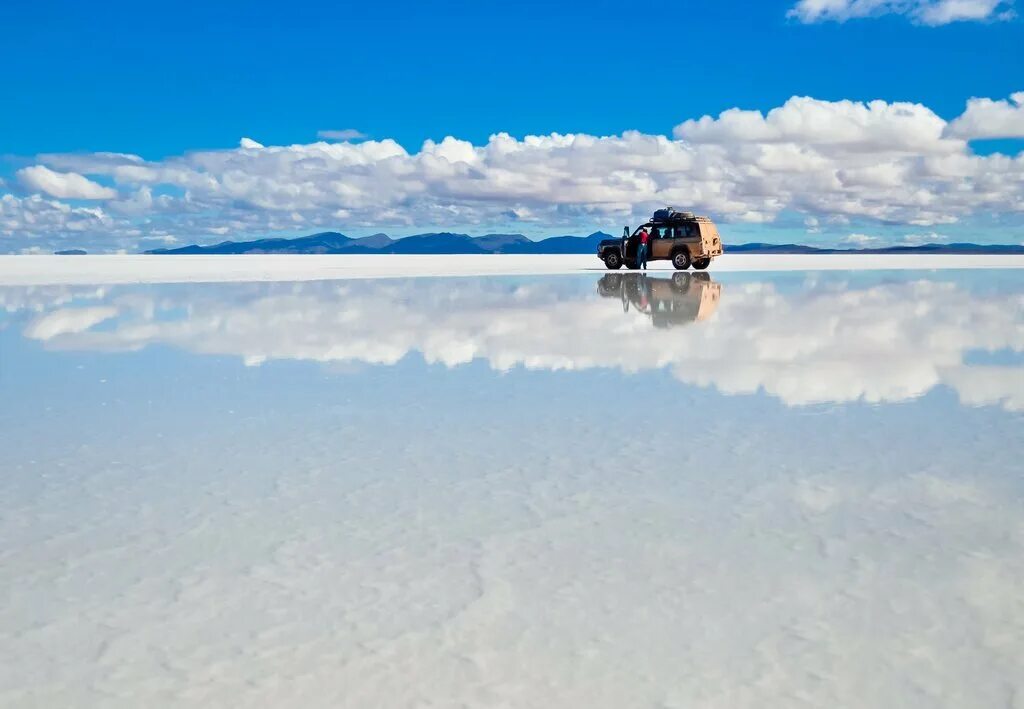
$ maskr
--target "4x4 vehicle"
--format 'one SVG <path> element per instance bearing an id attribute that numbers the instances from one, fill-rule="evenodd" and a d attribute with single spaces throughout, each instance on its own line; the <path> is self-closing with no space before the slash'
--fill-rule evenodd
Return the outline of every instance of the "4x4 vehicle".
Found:
<path id="1" fill-rule="evenodd" d="M 673 273 L 670 279 L 632 273 L 604 274 L 598 282 L 598 292 L 603 297 L 620 299 L 624 313 L 633 310 L 647 314 L 655 328 L 670 328 L 708 319 L 717 309 L 721 296 L 721 285 L 711 279 L 707 273 Z"/>
<path id="2" fill-rule="evenodd" d="M 723 253 L 723 247 L 716 227 L 711 219 L 688 212 L 678 212 L 670 208 L 655 211 L 651 220 L 639 226 L 630 235 L 629 226 L 625 227 L 621 239 L 607 239 L 600 242 L 597 255 L 609 269 L 619 269 L 623 264 L 632 269 L 639 267 L 636 259 L 641 230 L 647 229 L 649 236 L 647 261 L 670 260 L 676 269 L 685 270 L 692 265 L 694 269 L 701 270 L 708 268 L 713 258 Z"/>

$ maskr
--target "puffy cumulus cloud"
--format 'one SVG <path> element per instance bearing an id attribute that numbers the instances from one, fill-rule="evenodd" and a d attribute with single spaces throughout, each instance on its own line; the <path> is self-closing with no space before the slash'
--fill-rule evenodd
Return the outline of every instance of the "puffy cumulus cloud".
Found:
<path id="1" fill-rule="evenodd" d="M 117 196 L 117 191 L 108 187 L 104 187 L 80 174 L 72 172 L 63 173 L 53 171 L 42 165 L 37 165 L 18 170 L 17 175 L 20 182 L 26 187 L 31 190 L 42 192 L 50 196 L 65 199 L 81 199 L 90 200 L 111 199 Z"/>
<path id="2" fill-rule="evenodd" d="M 851 19 L 880 16 L 890 14 L 905 15 L 916 23 L 933 26 L 943 25 L 960 21 L 1008 20 L 1014 17 L 1013 0 L 800 0 L 787 12 L 788 16 L 805 23 L 829 21 L 844 22 Z"/>
<path id="3" fill-rule="evenodd" d="M 19 251 L 25 248 L 53 248 L 69 242 L 76 246 L 87 243 L 101 235 L 103 245 L 108 249 L 112 245 L 120 246 L 114 235 L 128 238 L 138 235 L 138 229 L 124 221 L 113 217 L 100 207 L 71 206 L 65 203 L 36 195 L 17 197 L 11 194 L 0 195 L 0 251 Z"/>
<path id="4" fill-rule="evenodd" d="M 965 139 L 1002 138 L 1024 138 L 1024 92 L 1016 92 L 1010 96 L 1010 100 L 1000 100 L 994 101 L 988 98 L 973 98 L 968 101 L 966 111 L 947 126 L 946 134 L 952 137 Z"/>
<path id="5" fill-rule="evenodd" d="M 116 153 L 38 155 L 38 166 L 24 170 L 23 184 L 47 184 L 48 194 L 78 178 L 77 196 L 107 196 L 106 209 L 128 223 L 124 231 L 104 232 L 122 240 L 132 228 L 147 236 L 173 235 L 201 241 L 226 234 L 247 234 L 327 228 L 488 228 L 518 220 L 545 227 L 588 227 L 633 220 L 664 204 L 689 207 L 727 221 L 772 222 L 785 212 L 795 213 L 809 224 L 844 224 L 853 220 L 928 226 L 952 223 L 979 215 L 1024 215 L 1024 155 L 974 155 L 964 135 L 965 125 L 987 125 L 975 101 L 953 127 L 926 106 L 912 103 L 826 101 L 796 96 L 769 112 L 734 109 L 678 124 L 672 138 L 629 131 L 617 136 L 554 134 L 516 138 L 499 132 L 481 146 L 452 137 L 426 142 L 414 153 L 390 139 L 266 146 L 245 137 L 236 149 L 195 151 L 157 161 Z M 90 181 L 100 176 L 117 186 L 117 192 Z M 1017 94 L 1012 106 L 1004 101 L 1005 112 L 1018 110 Z"/>
<path id="6" fill-rule="evenodd" d="M 1000 405 L 1009 410 L 1024 411 L 1024 367 L 988 366 L 973 365 L 955 368 L 947 374 L 948 381 L 958 392 L 962 401 L 969 405 L 979 406 L 988 405 Z"/>
<path id="7" fill-rule="evenodd" d="M 920 396 L 943 384 L 957 391 L 965 403 L 999 405 L 1011 410 L 1024 410 L 1019 368 L 974 365 L 967 354 L 977 351 L 1024 351 L 1024 294 L 981 294 L 955 281 L 927 280 L 850 287 L 843 278 L 828 277 L 794 292 L 781 290 L 768 281 L 721 285 L 696 279 L 641 278 L 638 274 L 608 274 L 596 282 L 602 298 L 563 288 L 566 282 L 536 282 L 513 289 L 484 279 L 432 280 L 227 286 L 186 290 L 156 300 L 113 289 L 97 302 L 92 292 L 84 309 L 62 297 L 49 307 L 10 295 L 33 315 L 23 332 L 56 348 L 123 352 L 158 343 L 196 353 L 237 356 L 250 365 L 283 358 L 338 363 L 394 364 L 411 353 L 451 367 L 482 359 L 496 369 L 580 370 L 601 367 L 631 372 L 665 368 L 684 383 L 713 387 L 726 394 L 765 392 L 792 406 L 834 402 L 900 402 Z M 44 299 L 62 291 L 39 291 Z M 89 327 L 92 320 L 105 323 L 102 329 Z M 112 322 L 109 307 L 119 312 Z"/>
<path id="8" fill-rule="evenodd" d="M 868 218 L 888 222 L 921 225 L 952 223 L 979 210 L 1019 213 L 1024 210 L 1024 192 L 1020 178 L 1024 175 L 1024 156 L 975 156 L 962 138 L 949 134 L 947 122 L 923 105 L 908 103 L 825 101 L 796 96 L 767 114 L 731 108 L 715 118 L 708 116 L 678 124 L 673 134 L 697 151 L 717 156 L 716 165 L 731 166 L 738 174 L 727 183 L 737 195 L 749 196 L 759 188 L 786 208 L 830 217 Z"/>
<path id="9" fill-rule="evenodd" d="M 845 100 L 832 102 L 805 97 L 793 97 L 782 106 L 771 110 L 765 115 L 758 111 L 731 109 L 725 111 L 716 119 L 709 116 L 684 122 L 675 128 L 675 136 L 694 143 L 796 145 L 828 155 L 896 152 L 920 154 L 946 154 L 960 152 L 961 143 L 941 140 L 946 122 L 928 108 L 919 104 L 877 101 L 864 103 Z M 794 165 L 816 163 L 815 156 L 804 156 L 794 153 L 791 159 Z"/>

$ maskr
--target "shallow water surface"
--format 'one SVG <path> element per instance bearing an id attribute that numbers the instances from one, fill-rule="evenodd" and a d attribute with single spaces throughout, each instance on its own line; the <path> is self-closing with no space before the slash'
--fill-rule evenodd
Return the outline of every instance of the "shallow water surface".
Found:
<path id="1" fill-rule="evenodd" d="M 1024 695 L 1024 276 L 1008 271 L 715 274 L 600 275 L 124 286 L 0 287 L 0 706 L 513 706 L 517 707 L 1014 706 Z"/>

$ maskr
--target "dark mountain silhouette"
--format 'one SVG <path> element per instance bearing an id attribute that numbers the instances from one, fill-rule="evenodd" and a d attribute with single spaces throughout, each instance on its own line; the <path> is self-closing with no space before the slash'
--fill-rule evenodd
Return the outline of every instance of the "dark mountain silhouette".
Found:
<path id="1" fill-rule="evenodd" d="M 475 237 L 464 234 L 445 232 L 421 234 L 395 239 L 381 233 L 359 238 L 352 238 L 336 232 L 324 232 L 297 238 L 270 238 L 239 242 L 228 241 L 208 246 L 192 245 L 180 248 L 149 250 L 146 254 L 488 254 L 595 254 L 600 240 L 614 238 L 608 234 L 598 231 L 585 237 L 568 235 L 549 237 L 536 242 L 520 234 L 491 234 Z M 797 244 L 749 243 L 725 247 L 726 253 L 747 254 L 839 254 L 843 253 L 880 254 L 1024 254 L 1024 245 L 981 245 L 969 243 L 934 244 L 857 249 L 823 248 Z"/>
<path id="2" fill-rule="evenodd" d="M 478 244 L 474 238 L 467 235 L 443 232 L 410 236 L 398 240 L 380 251 L 384 253 L 405 254 L 463 254 L 486 253 L 489 252 Z"/>
<path id="3" fill-rule="evenodd" d="M 384 248 L 393 243 L 394 240 L 386 234 L 382 233 L 378 233 L 369 236 L 353 239 L 351 243 L 354 246 L 364 247 L 368 249 L 377 249 Z"/>
<path id="4" fill-rule="evenodd" d="M 161 254 L 165 253 L 176 254 L 317 254 L 336 253 L 353 244 L 356 240 L 337 232 L 324 232 L 303 237 L 293 238 L 270 238 L 239 242 L 227 241 L 209 246 L 192 245 L 174 249 L 155 249 L 144 253 Z"/>
<path id="5" fill-rule="evenodd" d="M 734 246 L 726 245 L 723 248 L 730 253 L 794 254 L 807 253 L 834 253 L 834 250 L 822 249 L 810 246 L 790 244 L 748 243 Z"/>
<path id="6" fill-rule="evenodd" d="M 489 234 L 477 237 L 447 232 L 420 234 L 394 240 L 382 233 L 360 238 L 351 238 L 337 232 L 325 232 L 297 238 L 272 238 L 241 242 L 227 241 L 208 246 L 193 245 L 172 249 L 156 249 L 144 252 L 148 254 L 353 254 L 483 254 L 487 253 L 548 254 L 595 253 L 601 239 L 612 238 L 608 235 L 598 231 L 586 237 L 560 236 L 534 241 L 520 234 Z"/>
<path id="7" fill-rule="evenodd" d="M 524 243 L 512 245 L 505 249 L 501 253 L 515 253 L 572 254 L 579 253 L 596 254 L 598 245 L 602 240 L 614 238 L 610 235 L 602 232 L 595 232 L 585 237 L 571 236 L 567 235 L 550 237 L 537 242 L 528 241 Z"/>
<path id="8" fill-rule="evenodd" d="M 520 234 L 488 234 L 474 239 L 475 243 L 486 251 L 494 253 L 516 253 L 516 249 L 527 248 L 531 245 L 537 243 Z"/>
<path id="9" fill-rule="evenodd" d="M 87 255 L 87 251 L 80 249 L 69 249 L 63 250 L 54 251 L 54 255 L 60 255 L 64 256 L 69 255 Z"/>

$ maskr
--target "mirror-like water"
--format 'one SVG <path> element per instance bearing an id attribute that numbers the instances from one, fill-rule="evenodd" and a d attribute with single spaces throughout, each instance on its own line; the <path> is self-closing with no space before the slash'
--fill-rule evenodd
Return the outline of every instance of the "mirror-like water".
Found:
<path id="1" fill-rule="evenodd" d="M 0 589 L 0 705 L 588 706 L 1006 706 L 1024 696 L 1024 480 L 1024 281 L 1016 272 L 728 274 L 706 278 L 635 274 L 200 285 L 0 287 Z"/>

